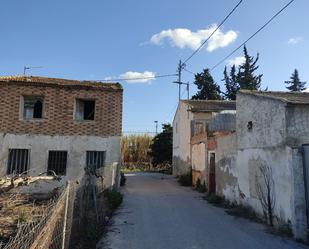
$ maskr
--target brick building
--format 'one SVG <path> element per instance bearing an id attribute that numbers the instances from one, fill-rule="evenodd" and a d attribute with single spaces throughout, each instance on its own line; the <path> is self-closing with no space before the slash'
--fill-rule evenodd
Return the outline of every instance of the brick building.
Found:
<path id="1" fill-rule="evenodd" d="M 66 176 L 70 179 L 78 179 L 82 177 L 86 166 L 93 167 L 103 172 L 106 187 L 114 185 L 118 179 L 120 156 L 120 142 L 122 122 L 122 95 L 123 89 L 119 83 L 103 83 L 28 76 L 9 76 L 0 78 L 0 176 L 12 174 L 23 174 L 36 175 L 49 171 L 53 171 L 57 174 Z"/>

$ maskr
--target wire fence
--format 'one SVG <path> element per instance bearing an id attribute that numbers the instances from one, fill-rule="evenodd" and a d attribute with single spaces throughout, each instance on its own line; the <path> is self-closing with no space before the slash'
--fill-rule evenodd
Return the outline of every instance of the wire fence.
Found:
<path id="1" fill-rule="evenodd" d="M 34 215 L 39 217 L 39 218 L 27 223 L 21 223 L 17 225 L 17 231 L 13 237 L 12 236 L 5 245 L 0 243 L 0 249 L 67 249 L 69 245 L 71 230 L 73 215 L 73 208 L 75 196 L 75 190 L 69 183 L 59 191 L 59 192 L 44 208 Z"/>

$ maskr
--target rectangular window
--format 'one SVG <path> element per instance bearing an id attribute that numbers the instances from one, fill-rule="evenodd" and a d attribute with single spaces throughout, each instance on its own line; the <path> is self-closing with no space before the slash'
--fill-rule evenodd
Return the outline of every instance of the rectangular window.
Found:
<path id="1" fill-rule="evenodd" d="M 94 120 L 95 116 L 95 101 L 93 100 L 88 100 L 76 99 L 75 118 L 77 120 Z"/>
<path id="2" fill-rule="evenodd" d="M 195 136 L 197 134 L 203 133 L 205 131 L 204 126 L 204 122 L 200 121 L 195 121 L 195 127 L 194 132 Z"/>
<path id="3" fill-rule="evenodd" d="M 43 116 L 43 98 L 41 97 L 28 96 L 24 96 L 23 99 L 23 118 L 27 120 L 34 119 L 41 119 Z"/>
<path id="4" fill-rule="evenodd" d="M 52 176 L 52 172 L 49 171 L 53 171 L 58 175 L 64 175 L 66 174 L 67 160 L 67 151 L 49 151 L 48 162 L 48 174 Z"/>
<path id="5" fill-rule="evenodd" d="M 27 149 L 9 149 L 8 163 L 7 166 L 7 173 L 8 175 L 13 174 L 27 174 L 27 172 L 29 168 L 29 150 Z"/>
<path id="6" fill-rule="evenodd" d="M 101 168 L 105 166 L 105 160 L 106 152 L 104 151 L 87 151 L 86 159 L 86 163 L 87 167 L 95 169 L 97 169 Z"/>

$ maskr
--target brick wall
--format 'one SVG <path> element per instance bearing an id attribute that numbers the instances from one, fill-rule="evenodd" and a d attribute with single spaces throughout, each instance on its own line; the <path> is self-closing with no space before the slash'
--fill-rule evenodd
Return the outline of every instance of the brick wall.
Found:
<path id="1" fill-rule="evenodd" d="M 112 136 L 120 136 L 122 124 L 122 89 L 95 88 L 75 86 L 63 86 L 36 84 L 22 84 L 11 82 L 0 84 L 0 133 L 25 134 L 60 135 L 89 135 L 105 137 Z M 24 95 L 42 96 L 44 98 L 43 105 L 43 118 L 39 120 L 23 120 L 20 111 L 21 100 Z M 94 121 L 80 121 L 74 120 L 75 98 L 95 99 L 95 117 Z"/>

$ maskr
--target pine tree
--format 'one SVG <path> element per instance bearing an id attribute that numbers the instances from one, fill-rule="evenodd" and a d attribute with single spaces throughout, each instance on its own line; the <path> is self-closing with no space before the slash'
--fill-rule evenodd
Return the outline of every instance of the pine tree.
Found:
<path id="1" fill-rule="evenodd" d="M 234 64 L 231 68 L 230 75 L 228 75 L 227 69 L 225 66 L 224 73 L 224 79 L 221 81 L 225 81 L 226 92 L 224 94 L 227 99 L 232 100 L 236 100 L 236 96 L 237 92 L 239 89 L 239 85 L 237 81 L 236 70 L 236 68 Z"/>
<path id="2" fill-rule="evenodd" d="M 221 100 L 222 98 L 220 89 L 220 85 L 216 84 L 208 69 L 204 69 L 202 73 L 197 73 L 195 76 L 195 80 L 194 84 L 196 84 L 198 89 L 198 91 L 194 96 L 193 94 L 192 99 L 209 100 Z"/>
<path id="3" fill-rule="evenodd" d="M 305 82 L 301 82 L 299 78 L 299 74 L 297 69 L 295 69 L 290 78 L 290 81 L 285 81 L 286 84 L 290 84 L 286 88 L 292 92 L 300 92 L 306 89 L 305 84 L 307 83 Z"/>
<path id="4" fill-rule="evenodd" d="M 246 46 L 244 46 L 244 53 L 245 61 L 241 66 L 240 64 L 237 76 L 237 81 L 239 85 L 240 89 L 257 90 L 259 90 L 261 86 L 261 79 L 263 75 L 261 74 L 256 76 L 255 77 L 254 72 L 260 67 L 256 65 L 259 58 L 259 53 L 254 60 L 254 57 L 249 55 Z"/>

